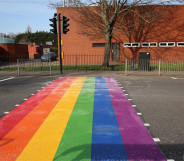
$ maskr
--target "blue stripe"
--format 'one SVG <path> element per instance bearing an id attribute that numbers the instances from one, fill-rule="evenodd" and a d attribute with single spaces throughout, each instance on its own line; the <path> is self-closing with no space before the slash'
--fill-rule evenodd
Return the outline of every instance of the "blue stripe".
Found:
<path id="1" fill-rule="evenodd" d="M 93 122 L 92 141 L 92 145 L 91 160 L 101 160 L 99 161 L 106 160 L 111 161 L 115 160 L 122 161 L 128 160 L 128 159 L 120 132 L 119 128 L 114 111 L 106 83 L 105 78 L 101 77 L 96 77 L 95 88 L 94 106 L 93 117 Z"/>

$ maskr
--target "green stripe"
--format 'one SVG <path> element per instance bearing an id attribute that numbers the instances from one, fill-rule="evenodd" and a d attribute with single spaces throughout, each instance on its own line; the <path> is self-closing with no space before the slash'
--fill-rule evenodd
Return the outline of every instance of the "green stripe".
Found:
<path id="1" fill-rule="evenodd" d="M 92 129 L 93 109 L 94 98 L 95 84 L 95 78 L 93 77 L 88 77 L 85 82 L 81 91 L 70 118 L 59 146 L 53 161 L 59 160 L 57 161 L 68 161 L 91 160 L 91 151 L 92 133 Z"/>

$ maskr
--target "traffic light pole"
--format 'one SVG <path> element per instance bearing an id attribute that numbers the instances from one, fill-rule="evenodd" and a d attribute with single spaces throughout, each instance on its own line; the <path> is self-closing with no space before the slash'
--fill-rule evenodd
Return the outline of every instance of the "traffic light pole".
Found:
<path id="1" fill-rule="evenodd" d="M 58 16 L 58 20 L 59 30 L 58 35 L 59 33 L 59 50 L 60 64 L 60 70 L 61 74 L 63 74 L 62 67 L 62 56 L 61 52 L 62 54 L 61 41 L 61 20 L 60 16 L 61 18 L 60 14 L 61 15 L 59 12 Z"/>

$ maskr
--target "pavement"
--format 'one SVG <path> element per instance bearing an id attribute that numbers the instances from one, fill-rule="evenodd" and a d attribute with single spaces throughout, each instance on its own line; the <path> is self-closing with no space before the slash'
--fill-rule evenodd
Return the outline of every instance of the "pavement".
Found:
<path id="1" fill-rule="evenodd" d="M 152 138 L 159 138 L 160 142 L 156 142 L 158 146 L 164 155 L 168 159 L 173 159 L 176 161 L 180 161 L 184 160 L 183 155 L 184 157 L 184 129 L 183 122 L 184 124 L 183 114 L 184 110 L 183 106 L 184 100 L 183 101 L 184 87 L 184 81 L 182 77 L 173 77 L 177 79 L 166 76 L 153 76 L 149 77 L 145 76 L 124 76 L 124 72 L 114 71 L 68 71 L 63 74 L 64 77 L 115 77 L 120 84 L 119 86 L 123 87 L 124 94 L 129 94 L 125 97 L 132 99 L 130 103 L 137 106 L 132 107 L 136 113 L 141 113 L 142 115 L 137 115 L 142 121 L 142 126 L 144 122 L 145 123 L 151 125 L 146 128 Z M 0 73 L 0 80 L 6 81 L 0 82 L 0 97 L 1 116 L 3 116 L 5 111 L 10 111 L 15 108 L 15 103 L 19 104 L 24 103 L 23 99 L 26 97 L 31 98 L 31 93 L 40 93 L 35 89 L 42 89 L 43 84 L 46 89 L 47 85 L 50 81 L 56 80 L 60 76 L 57 72 L 51 76 L 25 76 L 17 77 L 15 73 Z M 80 151 L 83 149 L 88 149 L 93 147 L 88 143 L 83 146 L 79 146 L 77 150 L 75 148 L 71 151 L 65 150 L 64 154 L 73 153 L 73 151 Z M 123 147 L 127 150 L 127 146 L 132 144 L 121 144 L 117 143 L 116 145 L 120 145 L 119 148 L 123 149 Z M 103 142 L 100 149 L 106 148 L 105 147 Z M 115 132 L 120 127 L 115 126 Z M 109 132 L 109 129 L 103 129 L 104 131 Z M 102 129 L 96 128 L 96 132 Z M 95 154 L 98 156 L 100 156 L 93 152 L 91 156 Z M 6 80 L 11 77 L 15 77 L 12 79 Z M 109 143 L 110 148 L 114 147 Z M 9 115 L 5 115 L 3 118 L 7 117 Z M 135 157 L 130 157 L 128 158 L 134 158 L 136 161 Z M 159 159 L 151 159 L 154 160 L 161 160 Z M 20 131 L 25 129 L 19 129 Z M 116 160 L 121 159 L 115 158 Z M 114 110 L 116 108 L 113 106 Z M 87 127 L 92 127 L 88 125 Z M 121 134 L 122 139 L 123 134 Z"/>

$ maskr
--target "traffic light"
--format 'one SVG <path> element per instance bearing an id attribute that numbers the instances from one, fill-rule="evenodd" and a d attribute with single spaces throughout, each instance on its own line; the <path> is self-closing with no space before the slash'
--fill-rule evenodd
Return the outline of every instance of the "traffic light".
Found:
<path id="1" fill-rule="evenodd" d="M 55 12 L 53 19 L 48 19 L 53 23 L 49 25 L 53 28 L 51 29 L 50 30 L 50 31 L 56 34 L 57 34 L 57 19 L 56 18 L 57 14 Z"/>
<path id="2" fill-rule="evenodd" d="M 62 33 L 65 34 L 70 30 L 66 28 L 70 25 L 67 23 L 69 20 L 66 16 L 62 16 L 62 23 L 63 21 L 62 28 Z"/>

